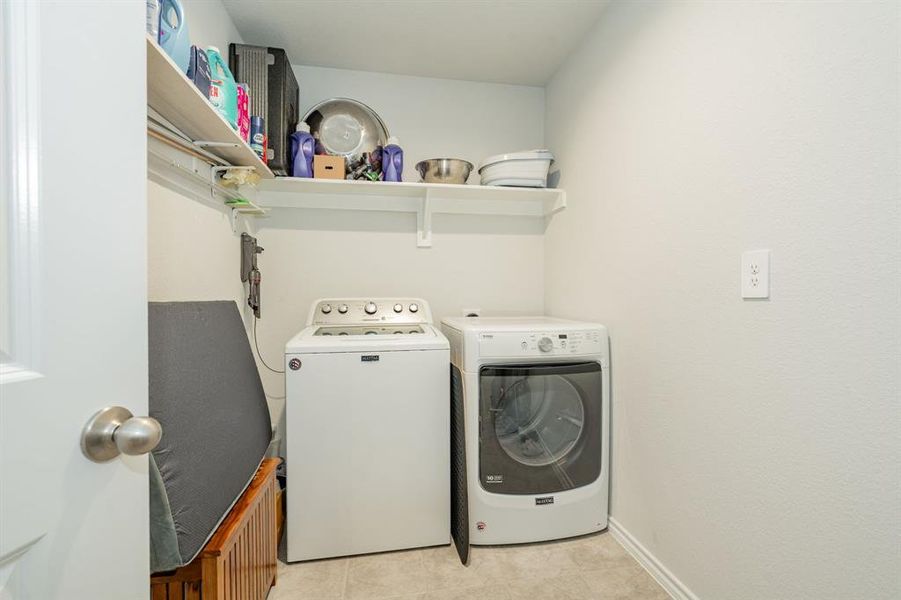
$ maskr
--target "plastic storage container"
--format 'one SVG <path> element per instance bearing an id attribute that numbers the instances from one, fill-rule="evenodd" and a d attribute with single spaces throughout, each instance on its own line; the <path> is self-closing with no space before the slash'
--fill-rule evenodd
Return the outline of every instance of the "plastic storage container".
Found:
<path id="1" fill-rule="evenodd" d="M 190 50 L 191 46 L 188 29 L 181 3 L 177 0 L 160 0 L 159 43 L 162 49 L 168 54 L 185 74 L 188 70 L 190 59 Z"/>
<path id="2" fill-rule="evenodd" d="M 547 150 L 541 149 L 493 156 L 487 158 L 480 164 L 479 171 L 482 185 L 528 187 L 546 187 L 549 167 L 554 158 L 552 153 Z"/>
<path id="3" fill-rule="evenodd" d="M 251 115 L 259 115 L 264 117 L 267 125 L 267 138 L 269 149 L 269 168 L 277 175 L 284 176 L 288 175 L 291 167 L 291 135 L 295 132 L 299 117 L 299 87 L 285 51 L 279 48 L 263 47 L 240 44 L 229 44 L 229 64 L 236 79 L 247 83 L 249 87 Z"/>
<path id="4" fill-rule="evenodd" d="M 401 182 L 403 170 L 403 150 L 399 145 L 398 138 L 391 136 L 388 140 L 388 144 L 382 149 L 382 180 L 388 182 Z"/>
<path id="5" fill-rule="evenodd" d="M 230 125 L 233 129 L 237 130 L 237 85 L 231 72 L 218 50 L 215 46 L 208 46 L 207 51 L 211 76 L 210 94 L 209 99 L 211 103 Z"/>

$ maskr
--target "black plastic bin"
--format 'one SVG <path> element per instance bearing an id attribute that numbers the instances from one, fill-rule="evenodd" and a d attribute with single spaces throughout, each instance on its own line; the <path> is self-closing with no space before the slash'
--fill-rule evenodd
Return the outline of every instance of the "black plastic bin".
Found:
<path id="1" fill-rule="evenodd" d="M 268 139 L 270 169 L 277 175 L 285 176 L 290 174 L 290 135 L 294 132 L 299 119 L 299 87 L 286 53 L 283 49 L 231 43 L 229 47 L 229 66 L 237 82 L 248 84 L 250 96 L 250 114 L 264 116 Z"/>

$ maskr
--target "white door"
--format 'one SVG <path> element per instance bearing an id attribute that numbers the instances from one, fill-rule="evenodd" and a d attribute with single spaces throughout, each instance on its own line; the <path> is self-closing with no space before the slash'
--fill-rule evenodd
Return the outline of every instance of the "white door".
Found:
<path id="1" fill-rule="evenodd" d="M 3 227 L 0 231 L 0 526 L 0 599 L 125 600 L 148 597 L 148 481 L 146 456 L 120 456 L 102 464 L 89 461 L 80 450 L 80 432 L 92 415 L 105 406 L 120 405 L 137 415 L 147 415 L 145 71 L 144 6 L 143 2 L 64 2 L 0 0 L 0 185 Z"/>

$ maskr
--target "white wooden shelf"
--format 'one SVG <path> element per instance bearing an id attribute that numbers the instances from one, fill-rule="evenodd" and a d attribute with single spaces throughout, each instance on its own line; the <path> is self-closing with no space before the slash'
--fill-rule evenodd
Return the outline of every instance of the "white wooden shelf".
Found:
<path id="1" fill-rule="evenodd" d="M 275 177 L 271 171 L 241 137 L 215 109 L 172 60 L 151 37 L 146 36 L 147 69 L 147 104 L 200 147 L 235 166 L 254 167 L 263 179 Z"/>
<path id="2" fill-rule="evenodd" d="M 263 181 L 258 185 L 257 204 L 265 208 L 303 208 L 372 211 L 411 212 L 418 214 L 417 246 L 431 247 L 432 215 L 438 213 L 453 214 L 527 216 L 543 218 L 566 207 L 566 191 L 559 189 L 500 187 L 493 186 L 379 182 L 292 178 L 276 178 Z"/>

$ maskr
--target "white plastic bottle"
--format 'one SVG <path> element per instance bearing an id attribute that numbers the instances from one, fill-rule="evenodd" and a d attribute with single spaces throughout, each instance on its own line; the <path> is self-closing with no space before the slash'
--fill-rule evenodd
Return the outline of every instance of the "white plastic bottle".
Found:
<path id="1" fill-rule="evenodd" d="M 161 10 L 160 0 L 146 0 L 146 32 L 151 36 L 154 41 L 159 41 L 159 25 Z"/>

